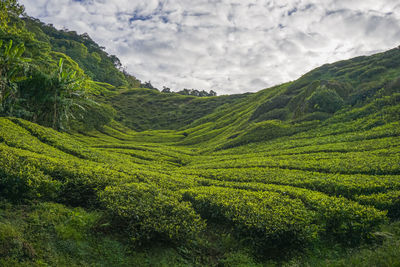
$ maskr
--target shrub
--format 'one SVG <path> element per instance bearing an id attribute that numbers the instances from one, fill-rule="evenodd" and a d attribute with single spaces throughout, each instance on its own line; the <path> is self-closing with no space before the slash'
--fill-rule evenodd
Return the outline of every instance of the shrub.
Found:
<path id="1" fill-rule="evenodd" d="M 92 211 L 93 212 L 88 212 L 81 208 L 69 208 L 61 204 L 44 202 L 38 204 L 28 217 L 28 221 L 32 230 L 52 232 L 61 240 L 76 240 L 74 241 L 84 240 L 99 224 L 101 217 L 101 213 Z"/>
<path id="2" fill-rule="evenodd" d="M 385 193 L 379 193 L 368 195 L 361 195 L 356 197 L 356 200 L 363 204 L 367 205 L 371 205 L 379 209 L 388 211 L 388 216 L 396 219 L 400 218 L 400 193 L 399 189 L 394 191 L 390 191 Z"/>
<path id="3" fill-rule="evenodd" d="M 255 110 L 250 119 L 251 120 L 255 120 L 259 121 L 264 120 L 264 114 L 268 113 L 273 110 L 276 109 L 281 109 L 285 107 L 289 102 L 292 98 L 286 95 L 279 95 L 272 98 L 266 102 L 262 104 Z M 272 118 L 275 119 L 280 119 L 278 118 Z"/>
<path id="4" fill-rule="evenodd" d="M 379 89 L 381 89 L 383 85 L 379 82 L 375 81 L 372 82 L 364 83 L 359 86 L 358 87 L 356 91 L 349 96 L 348 100 L 347 100 L 350 105 L 355 105 L 360 103 L 364 103 L 368 98 L 372 98 L 376 93 Z"/>
<path id="5" fill-rule="evenodd" d="M 29 243 L 23 239 L 22 234 L 13 224 L 0 222 L 0 259 L 17 259 L 27 257 L 33 257 L 35 253 L 33 249 Z"/>
<path id="6" fill-rule="evenodd" d="M 331 117 L 332 115 L 332 114 L 324 112 L 314 112 L 312 113 L 306 114 L 302 117 L 296 120 L 297 122 L 310 121 L 316 120 L 321 121 L 323 121 Z"/>
<path id="7" fill-rule="evenodd" d="M 386 68 L 381 66 L 376 66 L 378 67 L 370 68 L 369 68 L 362 73 L 359 77 L 362 80 L 366 80 L 371 78 L 386 71 Z"/>
<path id="8" fill-rule="evenodd" d="M 234 229 L 234 234 L 240 238 L 250 239 L 251 244 L 256 248 L 264 251 L 281 249 L 282 248 L 299 248 L 313 239 L 317 236 L 317 227 L 313 222 L 315 214 L 312 210 L 307 210 L 301 200 L 297 199 L 293 199 L 285 195 L 273 192 L 254 192 L 243 190 L 211 186 L 195 188 L 185 191 L 184 198 L 192 203 L 194 208 L 205 218 Z"/>
<path id="9" fill-rule="evenodd" d="M 322 81 L 321 84 L 325 85 L 327 88 L 333 90 L 337 92 L 340 97 L 344 98 L 350 94 L 353 90 L 353 88 L 349 83 L 337 81 L 335 80 L 329 80 L 327 81 Z"/>
<path id="10" fill-rule="evenodd" d="M 257 119 L 258 122 L 268 120 L 280 120 L 282 121 L 287 119 L 289 115 L 289 110 L 285 108 L 281 108 L 279 109 L 274 109 L 266 113 L 260 115 Z"/>
<path id="11" fill-rule="evenodd" d="M 235 138 L 230 141 L 223 146 L 223 148 L 228 148 L 250 143 L 271 140 L 280 137 L 290 135 L 294 133 L 294 129 L 288 125 L 281 122 L 277 120 L 270 120 L 253 124 L 247 131 Z"/>
<path id="12" fill-rule="evenodd" d="M 127 225 L 132 240 L 136 245 L 153 239 L 176 241 L 180 242 L 191 239 L 204 229 L 205 224 L 195 212 L 189 203 L 181 202 L 178 197 L 167 192 L 163 192 L 151 185 L 142 183 L 131 183 L 118 186 L 108 187 L 100 195 L 101 200 L 105 207 L 121 221 Z"/>
<path id="13" fill-rule="evenodd" d="M 14 201 L 23 201 L 24 198 L 31 199 L 37 198 L 54 199 L 58 195 L 58 191 L 60 187 L 60 182 L 52 180 L 50 176 L 46 175 L 39 169 L 22 158 L 15 155 L 12 150 L 7 149 L 7 147 L 0 144 L 0 192 L 2 196 Z"/>
<path id="14" fill-rule="evenodd" d="M 88 131 L 95 129 L 99 129 L 103 126 L 109 124 L 114 118 L 116 114 L 115 109 L 108 105 L 104 104 L 100 104 L 95 102 L 90 101 L 86 101 L 80 104 L 83 108 L 75 108 L 74 113 L 75 111 L 75 119 L 71 121 L 71 127 L 73 130 Z"/>
<path id="15" fill-rule="evenodd" d="M 312 111 L 317 111 L 330 113 L 334 113 L 343 107 L 344 103 L 343 99 L 340 97 L 336 91 L 329 89 L 328 89 L 324 86 L 320 86 L 313 94 L 312 92 L 311 96 L 306 99 L 307 110 Z"/>
<path id="16" fill-rule="evenodd" d="M 400 93 L 400 77 L 397 77 L 397 78 L 393 80 L 386 86 L 385 86 L 384 90 L 384 94 L 387 95 L 391 95 L 395 93 Z"/>

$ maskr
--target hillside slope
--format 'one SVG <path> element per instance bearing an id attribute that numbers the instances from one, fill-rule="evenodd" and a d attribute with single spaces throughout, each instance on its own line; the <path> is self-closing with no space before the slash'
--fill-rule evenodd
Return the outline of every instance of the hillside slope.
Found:
<path id="1" fill-rule="evenodd" d="M 133 129 L 138 131 L 145 130 L 170 129 L 179 129 L 188 125 L 194 121 L 215 111 L 215 109 L 220 108 L 225 105 L 231 105 L 238 102 L 246 97 L 246 95 L 230 95 L 215 97 L 204 97 L 186 96 L 174 93 L 161 93 L 156 90 L 142 89 L 127 89 L 129 90 L 120 91 L 114 96 L 105 100 L 105 102 L 111 104 L 118 112 L 116 120 Z"/>
<path id="2" fill-rule="evenodd" d="M 237 121 L 233 124 L 250 124 L 270 120 L 279 120 L 289 123 L 297 123 L 316 120 L 322 121 L 331 117 L 336 112 L 349 110 L 367 105 L 375 99 L 384 96 L 389 96 L 398 91 L 400 67 L 400 49 L 397 48 L 371 56 L 360 57 L 322 66 L 304 75 L 298 80 L 251 94 L 202 98 L 160 93 L 156 91 L 143 89 L 119 91 L 116 95 L 105 100 L 120 112 L 117 120 L 136 130 L 162 129 L 175 130 L 194 127 L 209 122 L 214 122 L 218 125 L 232 126 L 232 122 Z M 225 123 L 223 117 L 230 117 Z M 208 129 L 209 133 L 216 129 Z"/>

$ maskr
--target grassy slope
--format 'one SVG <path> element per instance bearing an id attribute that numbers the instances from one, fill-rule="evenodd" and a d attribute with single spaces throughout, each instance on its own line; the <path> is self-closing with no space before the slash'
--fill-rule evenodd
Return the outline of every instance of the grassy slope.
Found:
<path id="1" fill-rule="evenodd" d="M 121 120 L 128 126 L 145 130 L 154 125 L 155 130 L 136 132 L 116 122 L 99 130 L 82 133 L 60 133 L 16 118 L 0 118 L 0 190 L 3 197 L 0 218 L 0 263 L 5 266 L 26 265 L 49 266 L 60 265 L 129 266 L 137 264 L 152 266 L 202 264 L 249 265 L 261 260 L 276 259 L 276 248 L 302 247 L 306 252 L 290 251 L 288 264 L 347 266 L 364 266 L 373 262 L 381 266 L 399 265 L 399 224 L 393 223 L 374 236 L 374 244 L 360 250 L 346 247 L 362 243 L 389 220 L 395 221 L 399 218 L 400 174 L 400 120 L 399 73 L 398 65 L 400 52 L 396 49 L 385 53 L 322 66 L 296 81 L 248 95 L 199 98 L 159 93 L 141 88 L 117 92 L 109 101 L 120 109 Z M 325 114 L 300 108 L 320 85 L 336 91 L 346 103 L 339 112 Z M 285 116 L 282 121 L 270 120 L 272 110 L 284 110 Z M 147 241 L 159 243 L 149 247 Z M 322 116 L 320 120 L 313 120 L 314 116 Z M 336 248 L 329 248 L 329 244 L 335 244 Z M 139 216 L 140 220 L 130 217 Z"/>
<path id="2" fill-rule="evenodd" d="M 119 120 L 135 130 L 162 129 L 172 129 L 193 128 L 209 122 L 216 123 L 217 127 L 237 125 L 247 120 L 251 122 L 258 122 L 275 119 L 291 122 L 297 122 L 313 120 L 324 120 L 331 117 L 333 113 L 305 109 L 306 100 L 319 88 L 323 86 L 337 92 L 344 102 L 345 106 L 349 109 L 367 104 L 378 94 L 385 95 L 390 95 L 397 90 L 395 86 L 389 87 L 389 83 L 394 83 L 399 76 L 400 68 L 400 50 L 396 48 L 386 52 L 367 57 L 360 57 L 322 66 L 306 74 L 296 81 L 272 88 L 266 89 L 254 94 L 249 94 L 225 96 L 202 98 L 172 94 L 163 94 L 154 90 L 138 89 L 133 89 L 121 91 L 111 98 L 105 100 L 110 103 L 119 111 Z"/>
<path id="3" fill-rule="evenodd" d="M 119 92 L 111 98 L 107 99 L 119 113 L 118 121 L 133 129 L 141 131 L 150 129 L 154 130 L 159 129 L 179 129 L 206 115 L 213 113 L 216 108 L 226 105 L 230 105 L 239 101 L 245 97 L 245 95 L 231 95 L 216 97 L 203 97 L 185 96 L 174 93 L 161 93 L 156 90 L 142 89 L 128 89 Z"/>
<path id="4" fill-rule="evenodd" d="M 199 188 L 212 185 L 224 188 L 241 188 L 279 192 L 302 188 L 306 190 L 322 192 L 328 196 L 344 195 L 349 199 L 357 201 L 360 197 L 399 189 L 398 162 L 399 124 L 395 122 L 367 129 L 354 129 L 341 125 L 342 133 L 337 132 L 338 124 L 328 124 L 323 127 L 266 142 L 249 144 L 245 146 L 198 155 L 198 148 L 187 146 L 177 146 L 172 143 L 186 138 L 169 131 L 137 133 L 116 125 L 101 132 L 92 132 L 85 135 L 76 134 L 72 135 L 58 133 L 27 122 L 11 119 L 2 119 L 2 158 L 10 153 L 18 157 L 2 163 L 9 165 L 23 160 L 25 166 L 12 166 L 18 172 L 29 166 L 36 166 L 34 170 L 52 177 L 51 179 L 68 185 L 60 193 L 61 198 L 44 195 L 49 191 L 38 186 L 42 196 L 31 196 L 42 202 L 23 206 L 3 206 L 2 218 L 3 242 L 10 245 L 2 248 L 7 257 L 3 259 L 5 265 L 13 266 L 18 260 L 27 265 L 45 262 L 51 265 L 84 264 L 125 266 L 135 264 L 154 265 L 189 264 L 194 262 L 211 265 L 217 262 L 229 264 L 249 264 L 253 261 L 246 251 L 246 244 L 240 246 L 240 237 L 229 237 L 228 233 L 223 232 L 214 237 L 206 236 L 199 240 L 210 240 L 199 245 L 188 245 L 190 252 L 163 245 L 149 249 L 132 250 L 128 240 L 107 227 L 107 210 L 87 211 L 80 209 L 73 209 L 47 202 L 54 201 L 86 206 L 87 200 L 78 195 L 71 195 L 71 189 L 78 189 L 74 183 L 88 174 L 92 179 L 83 183 L 88 187 L 97 182 L 95 177 L 114 177 L 125 182 L 139 179 L 148 182 L 155 182 L 160 186 L 175 190 Z M 334 267 L 352 263 L 362 266 L 371 259 L 381 264 L 391 261 L 396 264 L 397 252 L 391 246 L 398 240 L 396 235 L 388 239 L 374 252 L 368 249 L 361 252 L 335 249 L 310 250 L 308 261 L 313 265 L 325 265 L 327 261 Z M 32 183 L 49 184 L 36 175 Z M 390 227 L 389 231 L 395 234 L 398 229 Z M 215 238 L 223 240 L 222 244 L 215 242 Z M 106 251 L 112 251 L 106 256 L 100 256 Z M 291 185 L 286 188 L 274 185 Z M 301 259 L 291 261 L 305 263 Z M 385 175 L 374 174 L 383 171 Z"/>

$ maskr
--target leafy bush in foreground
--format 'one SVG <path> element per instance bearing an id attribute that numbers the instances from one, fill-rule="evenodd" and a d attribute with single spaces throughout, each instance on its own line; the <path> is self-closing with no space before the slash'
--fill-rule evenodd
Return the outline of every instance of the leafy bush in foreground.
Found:
<path id="1" fill-rule="evenodd" d="M 229 227 L 233 227 L 235 234 L 242 238 L 248 239 L 251 244 L 260 249 L 266 250 L 271 249 L 273 250 L 283 248 L 300 248 L 317 237 L 318 227 L 314 222 L 315 212 L 307 209 L 300 199 L 293 199 L 288 196 L 274 192 L 255 192 L 244 190 L 210 186 L 212 187 L 200 187 L 184 191 L 184 198 L 192 203 L 194 208 L 205 218 L 220 224 L 223 223 Z"/>
<path id="2" fill-rule="evenodd" d="M 105 207 L 120 220 L 127 225 L 132 241 L 139 244 L 154 239 L 160 240 L 185 241 L 193 238 L 204 229 L 205 224 L 195 212 L 189 203 L 181 202 L 178 197 L 171 194 L 157 189 L 149 184 L 139 183 L 131 183 L 112 187 L 108 187 L 100 194 L 100 198 Z"/>
<path id="3" fill-rule="evenodd" d="M 45 174 L 38 168 L 22 158 L 17 156 L 13 151 L 8 149 L 6 145 L 0 143 L 0 193 L 2 197 L 5 197 L 14 201 L 22 201 L 25 199 L 33 199 L 37 198 L 54 199 L 57 195 L 60 186 L 60 182 L 54 180 L 49 176 Z"/>

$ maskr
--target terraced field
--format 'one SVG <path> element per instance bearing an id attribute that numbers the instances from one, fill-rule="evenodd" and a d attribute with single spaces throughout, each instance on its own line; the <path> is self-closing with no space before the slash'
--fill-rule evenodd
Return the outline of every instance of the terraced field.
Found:
<path id="1" fill-rule="evenodd" d="M 233 140 L 226 137 L 229 128 L 195 145 L 185 145 L 185 139 L 190 137 L 194 139 L 204 133 L 199 127 L 182 131 L 167 130 L 136 132 L 116 123 L 97 131 L 70 134 L 57 132 L 20 119 L 10 118 L 0 118 L 0 167 L 2 178 L 0 187 L 2 195 L 10 199 L 39 199 L 89 208 L 96 207 L 112 214 L 131 239 L 138 244 L 154 239 L 184 242 L 192 239 L 207 228 L 219 225 L 231 230 L 237 240 L 241 240 L 259 253 L 266 254 L 285 249 L 306 247 L 317 240 L 338 240 L 356 244 L 370 237 L 382 223 L 399 218 L 400 205 L 400 125 L 395 116 L 388 115 L 384 124 L 375 122 L 382 119 L 376 113 L 354 120 L 339 120 L 335 117 L 293 134 L 225 149 L 220 149 Z M 399 110 L 398 101 L 386 108 Z M 346 119 L 351 113 L 338 115 Z M 225 127 L 236 127 L 230 123 Z M 218 142 L 220 146 L 211 147 Z"/>

